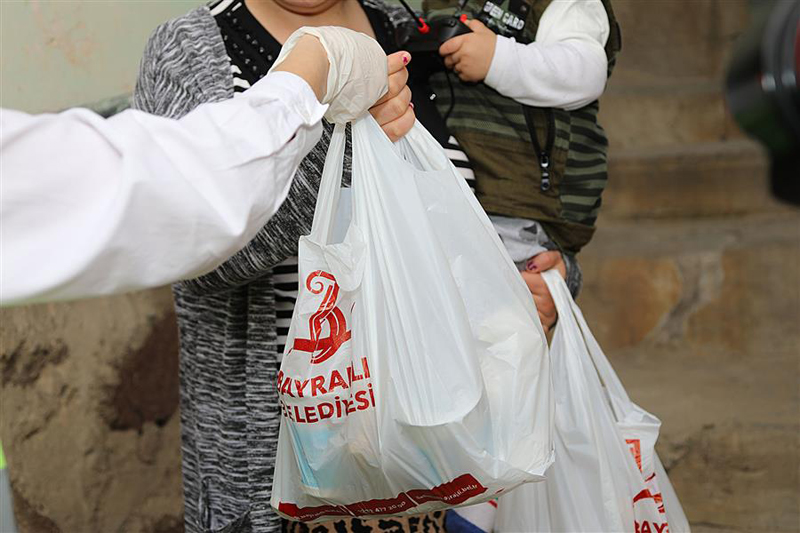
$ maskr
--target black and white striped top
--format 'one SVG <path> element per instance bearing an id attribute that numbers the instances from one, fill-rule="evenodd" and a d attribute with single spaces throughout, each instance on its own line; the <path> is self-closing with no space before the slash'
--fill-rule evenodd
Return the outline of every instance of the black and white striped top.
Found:
<path id="1" fill-rule="evenodd" d="M 244 92 L 259 79 L 265 75 L 280 52 L 281 45 L 261 26 L 246 6 L 242 0 L 223 0 L 211 10 L 220 27 L 231 63 L 235 94 L 240 94 Z M 273 269 L 273 280 L 276 298 L 278 353 L 283 354 L 298 290 L 298 258 L 294 256 L 287 259 Z M 451 136 L 443 146 L 447 155 L 473 189 L 474 174 L 466 155 L 460 148 L 455 138 Z M 391 38 L 386 33 L 388 28 L 385 14 L 367 5 L 363 5 L 372 24 L 379 42 L 389 42 Z"/>

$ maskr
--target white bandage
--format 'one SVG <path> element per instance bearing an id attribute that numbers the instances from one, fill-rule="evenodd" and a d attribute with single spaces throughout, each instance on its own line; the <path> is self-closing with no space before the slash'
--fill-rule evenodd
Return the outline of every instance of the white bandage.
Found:
<path id="1" fill-rule="evenodd" d="M 378 100 L 388 91 L 388 67 L 386 54 L 375 40 L 364 34 L 343 27 L 324 26 L 320 27 L 301 27 L 288 38 L 272 68 L 278 66 L 286 57 L 301 37 L 308 34 L 317 37 L 327 53 L 330 66 L 327 79 L 327 88 L 322 103 L 330 105 L 324 117 L 331 123 L 344 123 L 352 121 L 360 117 Z"/>

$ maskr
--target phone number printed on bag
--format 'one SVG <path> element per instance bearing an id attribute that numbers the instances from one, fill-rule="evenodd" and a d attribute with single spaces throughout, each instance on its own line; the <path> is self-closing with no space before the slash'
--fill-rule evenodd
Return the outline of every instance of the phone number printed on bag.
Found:
<path id="1" fill-rule="evenodd" d="M 487 489 L 470 474 L 464 474 L 450 481 L 429 489 L 420 489 L 410 490 L 400 494 L 395 498 L 367 500 L 346 505 L 330 505 L 311 507 L 299 507 L 295 504 L 280 502 L 278 510 L 282 513 L 295 519 L 303 521 L 311 521 L 323 516 L 366 516 L 396 514 L 413 508 L 424 503 L 432 501 L 440 501 L 450 505 L 458 505 L 464 503 L 473 497 L 484 493 Z"/>

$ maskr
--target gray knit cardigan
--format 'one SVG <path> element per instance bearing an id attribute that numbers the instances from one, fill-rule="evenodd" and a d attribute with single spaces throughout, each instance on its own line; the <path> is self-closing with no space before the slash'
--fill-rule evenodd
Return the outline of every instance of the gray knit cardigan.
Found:
<path id="1" fill-rule="evenodd" d="M 321 141 L 300 165 L 286 201 L 265 227 L 249 245 L 210 274 L 175 285 L 174 292 L 180 335 L 180 365 L 182 444 L 186 532 L 260 532 L 280 530 L 280 520 L 269 505 L 280 418 L 275 384 L 278 367 L 275 298 L 271 268 L 296 253 L 299 236 L 309 233 L 318 187 L 331 129 L 327 126 Z M 231 65 L 218 27 L 207 6 L 157 27 L 146 47 L 132 104 L 137 108 L 158 115 L 180 118 L 202 103 L 225 100 L 233 96 Z M 346 158 L 345 167 L 349 170 L 350 160 Z"/>

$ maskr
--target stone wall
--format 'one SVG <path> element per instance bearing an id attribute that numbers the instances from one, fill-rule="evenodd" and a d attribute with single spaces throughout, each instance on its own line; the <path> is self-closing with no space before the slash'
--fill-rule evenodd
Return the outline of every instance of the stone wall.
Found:
<path id="1" fill-rule="evenodd" d="M 602 105 L 603 122 L 612 141 L 611 179 L 596 238 L 581 257 L 587 282 L 579 302 L 634 399 L 663 419 L 660 453 L 696 530 L 795 531 L 798 523 L 798 368 L 800 308 L 800 217 L 768 198 L 765 160 L 758 148 L 741 138 L 724 109 L 720 79 L 732 40 L 747 22 L 746 0 L 614 0 L 624 34 L 624 50 Z M 7 454 L 21 532 L 125 531 L 164 532 L 181 530 L 176 334 L 168 289 L 111 298 L 1 311 L 0 432 Z"/>
<path id="2" fill-rule="evenodd" d="M 6 452 L 18 527 L 21 532 L 82 532 L 95 531 L 166 532 L 182 530 L 177 374 L 177 341 L 169 289 L 75 303 L 0 310 L 0 437 Z M 134 2 L 50 2 L 27 0 L 23 2 L 0 2 L 0 98 L 2 106 L 30 112 L 51 111 L 131 92 L 146 39 L 157 24 L 201 4 L 202 0 L 140 3 Z"/>
<path id="3" fill-rule="evenodd" d="M 36 113 L 54 111 L 123 94 L 128 94 L 133 90 L 140 57 L 147 37 L 160 22 L 183 13 L 201 4 L 203 0 L 148 1 L 146 7 L 141 3 L 116 0 L 99 2 L 34 0 L 14 1 L 3 0 L 0 4 L 0 45 L 3 51 L 0 66 L 0 91 L 3 107 Z"/>
<path id="4" fill-rule="evenodd" d="M 66 304 L 42 305 L 2 311 L 0 370 L 0 433 L 8 458 L 16 517 L 20 532 L 147 531 L 164 533 L 182 530 L 182 508 L 180 472 L 177 361 L 177 343 L 170 291 L 164 290 Z"/>

